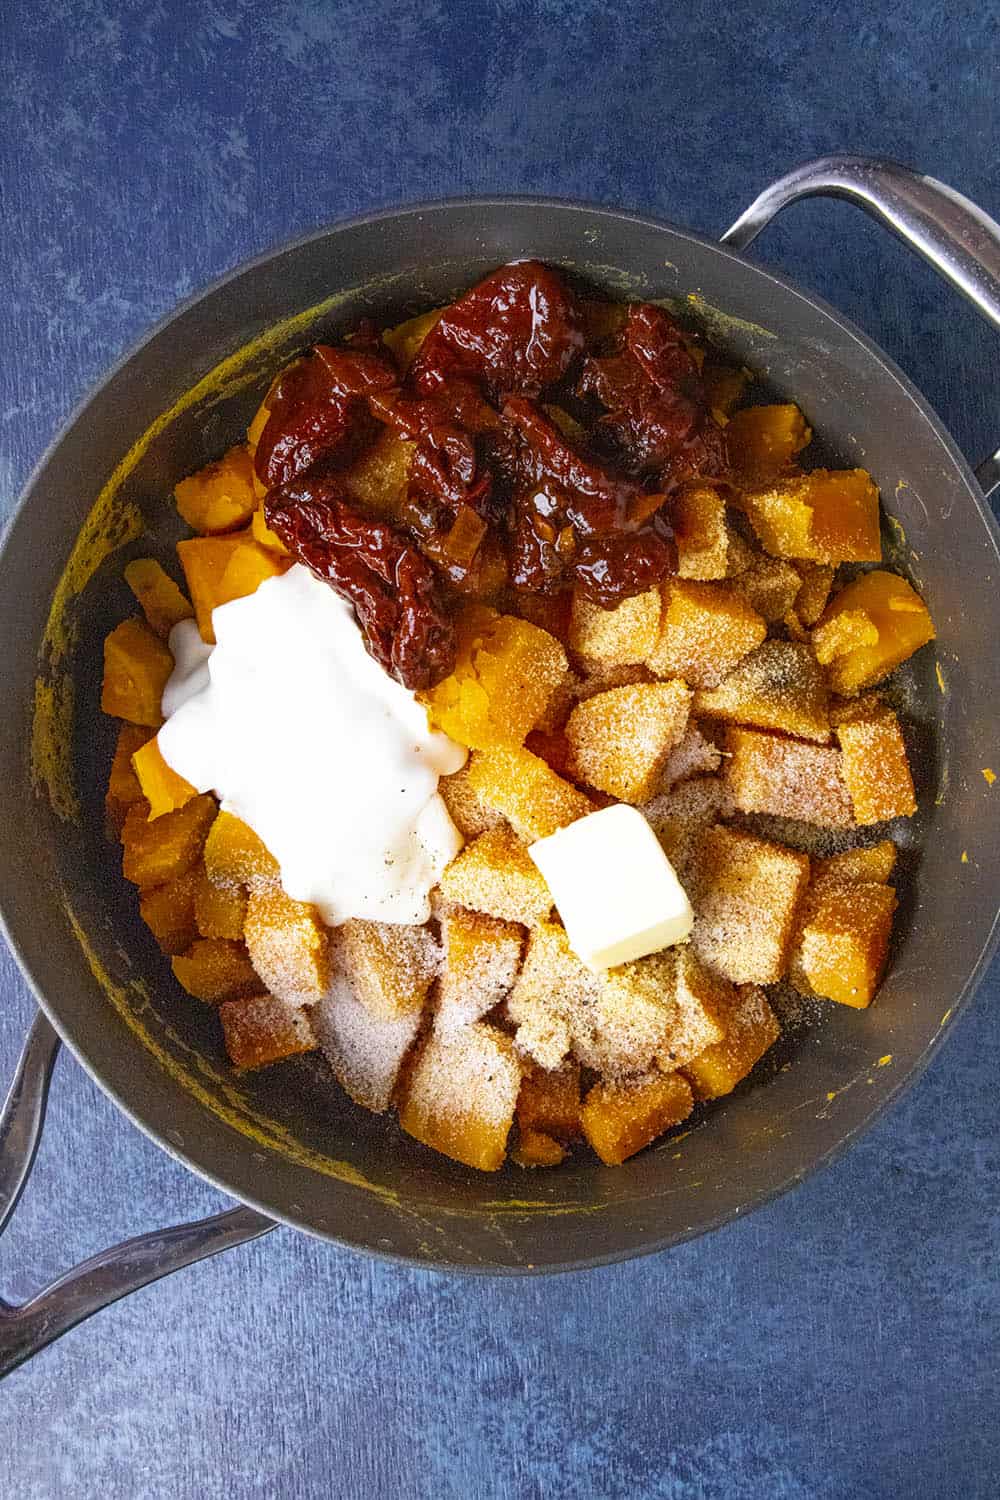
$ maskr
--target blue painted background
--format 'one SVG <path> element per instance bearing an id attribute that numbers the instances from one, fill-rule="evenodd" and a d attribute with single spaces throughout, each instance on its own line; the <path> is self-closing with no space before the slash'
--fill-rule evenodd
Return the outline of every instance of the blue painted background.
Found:
<path id="1" fill-rule="evenodd" d="M 1000 970 L 996 967 L 929 1075 L 846 1160 L 749 1220 L 659 1258 L 570 1278 L 472 1283 L 379 1266 L 283 1231 L 147 1290 L 75 1331 L 0 1389 L 0 1497 L 194 1500 L 592 1496 L 616 1500 L 839 1500 L 843 1497 L 983 1497 L 1000 1490 L 997 1075 Z M 340 215 L 408 199 L 491 189 L 577 195 L 647 210 L 717 234 L 772 175 L 827 149 L 871 150 L 909 160 L 1000 212 L 994 5 L 808 4 L 649 5 L 619 0 L 286 4 L 7 0 L 0 63 L 3 236 L 0 245 L 0 506 L 9 507 L 42 447 L 92 380 L 178 298 L 269 244 Z M 868 329 L 919 383 L 974 461 L 1000 440 L 997 338 L 908 255 L 843 204 L 815 203 L 794 209 L 754 252 L 820 291 Z M 161 1154 L 64 1058 L 35 1177 L 0 1251 L 0 1291 L 18 1298 L 113 1239 L 221 1206 L 219 1197 Z M 8 955 L 0 951 L 0 1066 L 11 1069 L 32 1006 Z"/>

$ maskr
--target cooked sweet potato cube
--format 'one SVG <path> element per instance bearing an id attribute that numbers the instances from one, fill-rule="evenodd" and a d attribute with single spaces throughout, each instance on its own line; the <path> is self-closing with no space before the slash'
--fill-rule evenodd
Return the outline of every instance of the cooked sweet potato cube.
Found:
<path id="1" fill-rule="evenodd" d="M 521 971 L 507 1002 L 507 1017 L 518 1027 L 516 1039 L 519 1050 L 545 1069 L 557 1069 L 567 1056 L 574 1037 L 574 1023 L 597 1002 L 602 982 L 597 974 L 586 968 L 570 948 L 564 929 L 555 922 L 541 921 L 531 931 Z"/>
<path id="2" fill-rule="evenodd" d="M 878 490 L 865 470 L 860 469 L 840 471 L 817 469 L 809 473 L 775 481 L 745 494 L 743 506 L 763 547 L 775 556 L 832 564 L 847 561 L 877 561 L 881 559 Z"/>
<path id="3" fill-rule="evenodd" d="M 836 570 L 832 566 L 818 563 L 799 562 L 797 568 L 801 581 L 799 590 L 793 602 L 795 615 L 803 627 L 810 628 L 816 624 L 827 605 L 833 585 Z"/>
<path id="4" fill-rule="evenodd" d="M 240 445 L 229 450 L 222 459 L 206 466 L 178 484 L 173 493 L 180 516 L 197 532 L 203 534 L 224 533 L 247 524 L 256 506 L 256 496 L 253 481 L 253 462 L 248 446 Z"/>
<path id="5" fill-rule="evenodd" d="M 142 794 L 150 804 L 149 818 L 152 820 L 180 808 L 197 795 L 197 789 L 175 771 L 165 760 L 159 748 L 158 741 L 155 736 L 134 753 L 132 763 Z"/>
<path id="6" fill-rule="evenodd" d="M 731 814 L 734 810 L 725 782 L 719 777 L 701 776 L 679 783 L 666 792 L 662 793 L 641 809 L 685 888 L 689 889 L 697 863 L 698 850 L 706 830 L 721 817 Z"/>
<path id="7" fill-rule="evenodd" d="M 247 906 L 247 894 L 243 886 L 214 884 L 209 878 L 203 864 L 195 873 L 194 904 L 194 914 L 198 932 L 201 936 L 239 940 L 243 938 Z"/>
<path id="8" fill-rule="evenodd" d="M 796 455 L 810 442 L 812 434 L 799 408 L 793 404 L 776 404 L 746 408 L 734 413 L 725 429 L 726 442 L 730 463 L 737 474 L 746 479 L 761 480 L 773 477 L 788 469 Z"/>
<path id="9" fill-rule="evenodd" d="M 194 615 L 192 606 L 174 581 L 154 558 L 141 558 L 128 563 L 124 570 L 125 580 L 141 607 L 149 625 L 159 637 L 166 638 L 177 623 Z"/>
<path id="10" fill-rule="evenodd" d="M 520 747 L 529 731 L 538 723 L 554 690 L 563 683 L 569 670 L 564 649 L 554 637 L 527 621 L 477 605 L 466 609 L 458 622 L 459 650 L 455 669 L 448 677 L 420 698 L 426 705 L 432 723 L 463 745 L 479 749 Z"/>
<path id="11" fill-rule="evenodd" d="M 197 872 L 192 869 L 170 881 L 142 892 L 140 896 L 140 915 L 164 953 L 173 955 L 185 952 L 199 936 L 194 907 Z"/>
<path id="12" fill-rule="evenodd" d="M 658 788 L 669 755 L 685 733 L 692 694 L 683 681 L 643 683 L 614 688 L 576 704 L 564 728 L 578 779 L 620 800 L 638 804 L 649 800 Z"/>
<path id="13" fill-rule="evenodd" d="M 545 761 L 524 748 L 474 752 L 469 763 L 469 785 L 483 805 L 507 820 L 518 835 L 530 842 L 545 837 L 594 810 L 592 802 L 573 785 L 553 771 Z"/>
<path id="14" fill-rule="evenodd" d="M 674 959 L 672 951 L 653 954 L 597 976 L 597 999 L 589 1006 L 582 1006 L 571 1018 L 573 1055 L 585 1066 L 606 1076 L 619 1077 L 651 1067 L 657 1055 L 667 1047 L 676 1022 L 674 991 Z"/>
<path id="15" fill-rule="evenodd" d="M 657 642 L 647 659 L 647 664 L 656 675 L 665 678 L 680 678 L 693 687 L 713 687 L 722 681 L 743 657 L 763 641 L 767 632 L 766 622 L 731 585 L 676 579 L 667 582 L 663 589 L 664 605 Z"/>
<path id="16" fill-rule="evenodd" d="M 765 813 L 831 828 L 853 827 L 852 805 L 842 774 L 842 757 L 837 749 L 734 726 L 729 730 L 726 741 L 725 779 L 737 807 L 745 813 Z"/>
<path id="17" fill-rule="evenodd" d="M 780 1035 L 780 1026 L 763 991 L 752 984 L 740 988 L 727 1018 L 725 1036 L 685 1065 L 684 1070 L 697 1100 L 714 1099 L 730 1092 L 747 1075 Z"/>
<path id="18" fill-rule="evenodd" d="M 591 601 L 578 590 L 573 595 L 569 629 L 569 646 L 587 667 L 634 665 L 643 663 L 654 647 L 658 633 L 661 610 L 661 593 L 657 587 L 624 600 L 614 608 L 605 609 Z"/>
<path id="19" fill-rule="evenodd" d="M 674 1018 L 666 1041 L 656 1054 L 656 1062 L 663 1072 L 670 1073 L 688 1064 L 692 1059 L 723 1039 L 736 998 L 735 988 L 729 981 L 703 964 L 689 945 L 679 945 L 673 952 L 674 967 L 673 982 Z"/>
<path id="20" fill-rule="evenodd" d="M 457 906 L 441 917 L 441 934 L 444 951 L 444 964 L 440 979 L 437 1024 L 441 1028 L 470 1023 L 481 1018 L 504 998 L 513 986 L 519 970 L 524 934 L 520 926 Z"/>
<path id="21" fill-rule="evenodd" d="M 295 900 L 279 888 L 270 890 L 252 890 L 249 895 L 244 925 L 244 937 L 251 962 L 267 989 L 278 999 L 290 1005 L 315 1004 L 326 990 L 329 979 L 329 933 L 312 905 Z"/>
<path id="22" fill-rule="evenodd" d="M 875 684 L 927 642 L 934 638 L 934 629 L 928 610 L 919 596 L 903 578 L 883 570 L 875 570 L 855 579 L 836 594 L 812 635 L 819 659 L 828 663 L 828 676 L 834 692 L 850 695 Z M 831 650 L 831 639 L 840 618 L 845 615 L 859 616 L 875 629 L 876 638 L 842 639 Z"/>
<path id="23" fill-rule="evenodd" d="M 312 1024 L 320 1045 L 340 1085 L 356 1103 L 376 1113 L 383 1113 L 389 1106 L 402 1068 L 422 1024 L 423 1010 L 418 1008 L 397 1016 L 375 1015 L 357 996 L 348 980 L 339 975 L 334 977 L 326 996 L 311 1010 Z"/>
<path id="24" fill-rule="evenodd" d="M 671 751 L 663 768 L 660 778 L 660 788 L 666 790 L 680 782 L 698 776 L 712 775 L 717 771 L 721 762 L 721 753 L 717 745 L 707 738 L 697 726 L 689 720 L 687 727 L 682 737 Z"/>
<path id="25" fill-rule="evenodd" d="M 216 805 L 212 797 L 205 795 L 193 798 L 182 807 L 150 822 L 148 805 L 144 800 L 129 807 L 122 832 L 123 858 L 122 868 L 125 878 L 143 889 L 162 884 L 183 874 L 193 866 L 201 854 L 208 830 L 216 813 Z"/>
<path id="26" fill-rule="evenodd" d="M 794 565 L 783 559 L 759 554 L 754 557 L 749 566 L 732 581 L 732 585 L 746 599 L 750 606 L 768 622 L 782 621 L 792 608 L 801 589 L 802 580 Z"/>
<path id="27" fill-rule="evenodd" d="M 145 744 L 151 735 L 148 727 L 124 723 L 120 729 L 110 770 L 105 805 L 108 830 L 116 836 L 120 835 L 129 808 L 144 797 L 132 764 L 132 755 Z"/>
<path id="28" fill-rule="evenodd" d="M 386 519 L 393 520 L 398 518 L 407 493 L 410 467 L 416 444 L 403 440 L 388 428 L 383 428 L 374 442 L 340 477 L 351 496 L 362 508 Z"/>
<path id="29" fill-rule="evenodd" d="M 257 1069 L 315 1049 L 316 1041 L 308 1014 L 304 1009 L 295 1009 L 269 995 L 257 995 L 245 999 L 222 1002 L 219 1011 L 227 1053 L 234 1066 L 241 1070 Z"/>
<path id="30" fill-rule="evenodd" d="M 798 931 L 792 963 L 792 981 L 801 989 L 855 1008 L 866 1008 L 873 998 L 886 961 L 896 897 L 892 887 L 883 884 L 833 881 L 828 879 L 816 883 L 811 890 Z"/>
<path id="31" fill-rule="evenodd" d="M 220 1004 L 225 1001 L 244 998 L 260 992 L 260 980 L 242 944 L 219 939 L 201 939 L 195 941 L 187 951 L 172 958 L 171 966 L 178 981 L 189 994 L 209 1004 Z"/>
<path id="32" fill-rule="evenodd" d="M 401 371 L 405 373 L 427 335 L 439 320 L 444 309 L 438 309 L 418 315 L 382 332 L 382 340 L 392 352 Z"/>
<path id="33" fill-rule="evenodd" d="M 777 982 L 786 971 L 798 907 L 809 879 L 810 864 L 807 855 L 718 824 L 706 832 L 699 853 L 698 888 L 693 898 L 696 915 L 691 940 L 698 957 L 736 984 Z"/>
<path id="34" fill-rule="evenodd" d="M 521 1133 L 539 1132 L 562 1141 L 573 1141 L 580 1135 L 580 1069 L 576 1061 L 569 1061 L 558 1069 L 550 1070 L 534 1067 L 528 1070 L 523 1077 L 517 1103 L 516 1117 Z"/>
<path id="35" fill-rule="evenodd" d="M 485 806 L 473 788 L 468 764 L 459 771 L 441 778 L 438 785 L 438 790 L 455 825 L 466 840 L 471 840 L 489 829 L 499 826 L 503 821 L 500 813 Z"/>
<path id="36" fill-rule="evenodd" d="M 280 871 L 276 860 L 272 857 L 260 838 L 248 825 L 231 813 L 220 811 L 213 822 L 206 841 L 204 855 L 207 874 L 212 883 L 221 886 L 248 886 L 252 888 L 267 888 L 278 884 Z"/>
<path id="37" fill-rule="evenodd" d="M 821 742 L 829 741 L 829 693 L 825 677 L 809 645 L 772 639 L 765 642 L 741 662 L 719 686 L 696 692 L 692 712 L 708 718 L 747 724 Z"/>
<path id="38" fill-rule="evenodd" d="M 161 700 L 164 687 L 173 670 L 174 662 L 170 651 L 144 621 L 136 617 L 124 620 L 110 632 L 104 643 L 104 671 L 101 702 L 103 713 L 155 729 L 162 724 Z"/>
<path id="39" fill-rule="evenodd" d="M 868 698 L 835 716 L 835 733 L 841 747 L 843 776 L 852 800 L 856 820 L 861 825 L 875 824 L 900 816 L 910 817 L 916 810 L 916 799 L 904 740 L 897 715 L 877 699 Z"/>
<path id="40" fill-rule="evenodd" d="M 624 1083 L 599 1082 L 588 1092 L 581 1114 L 584 1136 L 605 1165 L 618 1165 L 689 1116 L 693 1107 L 693 1099 L 689 1083 L 678 1073 L 668 1075 L 656 1074 L 638 1082 Z"/>
<path id="41" fill-rule="evenodd" d="M 511 1152 L 511 1158 L 517 1165 L 528 1168 L 557 1166 L 564 1160 L 567 1154 L 566 1149 L 559 1141 L 541 1131 L 523 1129 L 519 1132 L 517 1143 Z"/>
<path id="42" fill-rule="evenodd" d="M 725 502 L 718 490 L 710 486 L 690 486 L 681 490 L 675 499 L 671 515 L 678 555 L 677 576 L 683 579 L 714 580 L 726 577 L 729 570 L 732 531 L 727 519 Z M 638 660 L 643 660 L 649 654 L 647 650 Z"/>
<path id="43" fill-rule="evenodd" d="M 521 1081 L 521 1068 L 510 1039 L 494 1028 L 481 1022 L 445 1035 L 432 1033 L 421 1051 L 410 1076 L 399 1115 L 402 1128 L 425 1145 L 471 1167 L 492 1172 L 502 1166 Z"/>
<path id="44" fill-rule="evenodd" d="M 251 533 L 255 541 L 264 548 L 285 557 L 290 556 L 289 550 L 275 531 L 268 527 L 262 506 L 258 505 L 253 514 L 251 521 Z"/>
<path id="45" fill-rule="evenodd" d="M 361 1002 L 375 1015 L 390 1017 L 421 1011 L 440 963 L 440 949 L 427 927 L 385 923 L 361 919 L 350 919 L 339 928 L 338 960 Z"/>
<path id="46" fill-rule="evenodd" d="M 814 862 L 812 886 L 822 881 L 832 880 L 841 883 L 885 883 L 891 878 L 896 860 L 896 846 L 889 840 L 884 840 L 872 846 L 852 849 Z"/>
<path id="47" fill-rule="evenodd" d="M 440 883 L 441 894 L 448 900 L 506 921 L 532 926 L 550 913 L 553 900 L 545 882 L 523 844 L 511 830 L 501 827 L 488 830 L 466 847 L 443 873 Z"/>
<path id="48" fill-rule="evenodd" d="M 846 609 L 820 621 L 811 634 L 811 639 L 816 656 L 821 665 L 826 666 L 838 658 L 846 656 L 860 649 L 877 646 L 879 633 L 877 627 L 864 609 Z"/>
<path id="49" fill-rule="evenodd" d="M 212 645 L 215 641 L 212 613 L 216 607 L 254 592 L 265 579 L 283 574 L 289 564 L 287 559 L 258 544 L 250 529 L 225 536 L 203 536 L 178 542 L 177 549 L 187 582 L 200 632 L 204 640 Z"/>

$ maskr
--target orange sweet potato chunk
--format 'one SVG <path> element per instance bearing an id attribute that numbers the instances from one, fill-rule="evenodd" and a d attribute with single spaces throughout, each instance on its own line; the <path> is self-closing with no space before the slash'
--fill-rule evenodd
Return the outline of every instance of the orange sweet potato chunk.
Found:
<path id="1" fill-rule="evenodd" d="M 142 794 L 150 804 L 149 819 L 153 820 L 182 807 L 197 795 L 197 789 L 168 764 L 160 751 L 158 740 L 154 737 L 134 753 L 132 763 Z"/>
<path id="2" fill-rule="evenodd" d="M 735 412 L 724 430 L 730 462 L 736 473 L 746 479 L 761 480 L 776 476 L 788 468 L 795 457 L 810 441 L 812 434 L 800 409 L 791 403 L 751 407 Z"/>
<path id="3" fill-rule="evenodd" d="M 195 873 L 194 912 L 198 935 L 205 937 L 223 938 L 236 941 L 242 939 L 247 907 L 247 894 L 243 887 L 236 885 L 221 885 L 212 883 L 203 864 Z"/>
<path id="4" fill-rule="evenodd" d="M 660 678 L 681 678 L 691 687 L 716 687 L 749 652 L 762 643 L 767 633 L 766 622 L 734 588 L 719 584 L 675 579 L 663 585 L 663 608 L 657 641 L 647 658 L 647 665 Z"/>
<path id="5" fill-rule="evenodd" d="M 307 1011 L 295 1009 L 268 995 L 256 995 L 248 998 L 226 1001 L 220 1005 L 219 1012 L 227 1052 L 234 1067 L 243 1071 L 257 1069 L 312 1050 L 317 1046 Z"/>
<path id="6" fill-rule="evenodd" d="M 101 708 L 106 714 L 155 729 L 162 724 L 161 702 L 163 690 L 174 666 L 173 658 L 168 648 L 142 619 L 135 617 L 123 621 L 110 632 L 104 643 L 104 674 L 102 687 Z"/>
<path id="7" fill-rule="evenodd" d="M 110 770 L 105 802 L 106 818 L 109 834 L 120 835 L 129 808 L 144 797 L 132 764 L 132 755 L 149 740 L 150 732 L 146 727 L 126 723 L 121 726 Z"/>
<path id="8" fill-rule="evenodd" d="M 588 1093 L 581 1112 L 582 1128 L 587 1141 L 606 1165 L 618 1165 L 642 1149 L 670 1128 L 685 1120 L 694 1106 L 690 1085 L 678 1072 L 668 1075 L 658 1074 L 637 1082 L 618 1084 L 604 1082 L 596 1084 Z"/>
<path id="9" fill-rule="evenodd" d="M 726 1019 L 725 1034 L 722 1040 L 710 1046 L 685 1066 L 684 1071 L 690 1082 L 696 1099 L 705 1100 L 717 1098 L 730 1092 L 747 1075 L 780 1035 L 780 1025 L 762 989 L 748 984 L 737 991 L 737 999 Z"/>
<path id="10" fill-rule="evenodd" d="M 443 1036 L 432 1032 L 418 1057 L 409 1078 L 400 1112 L 401 1128 L 422 1143 L 461 1163 L 485 1171 L 496 1171 L 503 1163 L 521 1081 L 521 1067 L 510 1039 L 494 1028 L 481 1022 Z"/>
<path id="11" fill-rule="evenodd" d="M 173 955 L 186 951 L 199 935 L 194 912 L 194 899 L 197 876 L 196 871 L 190 870 L 172 880 L 142 892 L 140 898 L 140 914 L 164 953 Z"/>
<path id="12" fill-rule="evenodd" d="M 731 529 L 727 520 L 725 501 L 717 489 L 710 486 L 688 486 L 680 491 L 674 502 L 671 518 L 678 552 L 678 577 L 699 580 L 714 580 L 726 577 L 731 561 Z"/>
<path id="13" fill-rule="evenodd" d="M 250 960 L 267 989 L 281 1001 L 294 1005 L 315 1004 L 323 997 L 329 981 L 329 934 L 313 906 L 293 899 L 279 888 L 250 892 L 244 926 L 244 936 Z"/>
<path id="14" fill-rule="evenodd" d="M 802 821 L 828 828 L 845 828 L 853 826 L 852 804 L 843 778 L 841 753 L 835 748 L 733 726 L 726 736 L 725 780 L 737 808 L 746 813 L 763 813 Z"/>
<path id="15" fill-rule="evenodd" d="M 140 558 L 128 563 L 124 570 L 125 580 L 143 610 L 149 625 L 159 637 L 166 638 L 177 623 L 192 616 L 193 608 L 178 586 L 154 558 Z"/>
<path id="16" fill-rule="evenodd" d="M 178 981 L 187 992 L 196 998 L 213 1005 L 252 995 L 260 991 L 260 980 L 242 944 L 219 939 L 197 939 L 187 951 L 172 958 L 171 966 Z"/>
<path id="17" fill-rule="evenodd" d="M 262 506 L 258 505 L 253 514 L 251 522 L 251 533 L 260 546 L 281 556 L 287 557 L 291 555 L 288 549 L 277 534 L 268 527 Z"/>
<path id="18" fill-rule="evenodd" d="M 571 1141 L 579 1138 L 581 1101 L 580 1092 L 580 1070 L 577 1062 L 571 1061 L 556 1070 L 548 1070 L 534 1066 L 522 1079 L 516 1110 L 517 1122 L 523 1138 L 527 1132 L 540 1132 L 561 1141 Z"/>
<path id="19" fill-rule="evenodd" d="M 834 596 L 811 636 L 818 658 L 825 666 L 833 691 L 848 696 L 877 683 L 934 636 L 934 627 L 927 607 L 905 579 L 884 570 L 874 570 L 852 581 Z M 845 620 L 857 622 L 857 628 L 847 632 L 840 629 Z"/>
<path id="20" fill-rule="evenodd" d="M 225 536 L 203 536 L 179 542 L 176 548 L 184 571 L 201 635 L 206 642 L 214 645 L 215 637 L 211 611 L 223 604 L 252 593 L 266 579 L 283 574 L 289 561 L 259 544 L 248 530 Z"/>
<path id="21" fill-rule="evenodd" d="M 280 874 L 278 864 L 255 832 L 239 818 L 227 811 L 219 811 L 209 831 L 204 850 L 206 871 L 210 880 L 219 886 L 271 886 L 277 883 Z"/>
<path id="22" fill-rule="evenodd" d="M 474 752 L 469 763 L 469 784 L 481 805 L 505 818 L 519 835 L 529 841 L 546 837 L 595 809 L 591 801 L 572 784 L 557 774 L 544 760 L 524 748 Z"/>
<path id="23" fill-rule="evenodd" d="M 878 490 L 868 473 L 861 469 L 839 471 L 818 469 L 806 474 L 786 478 L 746 493 L 742 504 L 763 547 L 775 556 L 831 564 L 846 561 L 877 561 L 881 559 Z"/>
<path id="24" fill-rule="evenodd" d="M 409 367 L 427 335 L 439 320 L 444 309 L 436 309 L 413 317 L 383 332 L 382 337 L 383 341 L 392 352 L 400 369 L 404 373 Z"/>
<path id="25" fill-rule="evenodd" d="M 148 805 L 144 800 L 131 805 L 122 832 L 123 856 L 123 873 L 126 879 L 143 889 L 162 884 L 183 874 L 193 866 L 201 854 L 209 827 L 216 813 L 216 804 L 210 795 L 195 797 L 180 808 L 153 821 L 148 818 Z"/>
<path id="26" fill-rule="evenodd" d="M 210 535 L 227 532 L 246 525 L 257 505 L 253 479 L 253 462 L 249 447 L 242 445 L 230 449 L 222 459 L 206 466 L 178 484 L 173 492 L 179 514 L 197 533 Z"/>
<path id="27" fill-rule="evenodd" d="M 876 824 L 899 816 L 912 817 L 917 807 L 912 777 L 901 728 L 896 714 L 876 698 L 866 698 L 835 716 L 835 732 L 841 748 L 843 776 L 852 800 L 856 819 L 859 825 Z"/>
<path id="28" fill-rule="evenodd" d="M 874 997 L 887 958 L 893 915 L 897 902 L 894 890 L 886 884 L 847 882 L 826 879 L 815 883 L 809 894 L 797 936 L 791 971 L 792 982 L 805 991 L 856 1008 L 866 1008 Z"/>

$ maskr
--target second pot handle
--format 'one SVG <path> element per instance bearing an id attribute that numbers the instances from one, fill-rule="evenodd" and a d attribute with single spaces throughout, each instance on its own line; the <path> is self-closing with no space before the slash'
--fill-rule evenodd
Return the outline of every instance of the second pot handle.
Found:
<path id="1" fill-rule="evenodd" d="M 250 1207 L 240 1206 L 202 1220 L 140 1235 L 89 1258 L 19 1307 L 0 1300 L 0 1379 L 86 1318 L 124 1296 L 176 1270 L 268 1232 L 275 1222 Z M 43 1128 L 49 1081 L 59 1045 L 58 1035 L 40 1011 L 31 1027 L 0 1117 L 0 1234 L 7 1225 L 28 1178 Z"/>
<path id="2" fill-rule="evenodd" d="M 847 155 L 831 155 L 801 164 L 763 191 L 721 238 L 724 244 L 743 251 L 782 208 L 803 198 L 820 195 L 844 198 L 858 205 L 936 268 L 1000 330 L 1000 226 L 973 202 L 939 181 L 890 160 Z"/>

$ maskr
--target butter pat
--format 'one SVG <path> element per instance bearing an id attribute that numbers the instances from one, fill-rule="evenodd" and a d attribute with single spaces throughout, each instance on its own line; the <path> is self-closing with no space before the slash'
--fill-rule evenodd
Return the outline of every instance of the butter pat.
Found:
<path id="1" fill-rule="evenodd" d="M 531 845 L 528 852 L 546 881 L 574 952 L 589 968 L 607 969 L 645 956 L 688 938 L 693 924 L 693 913 L 688 898 L 649 824 L 635 808 L 622 804 L 591 813 Z"/>

